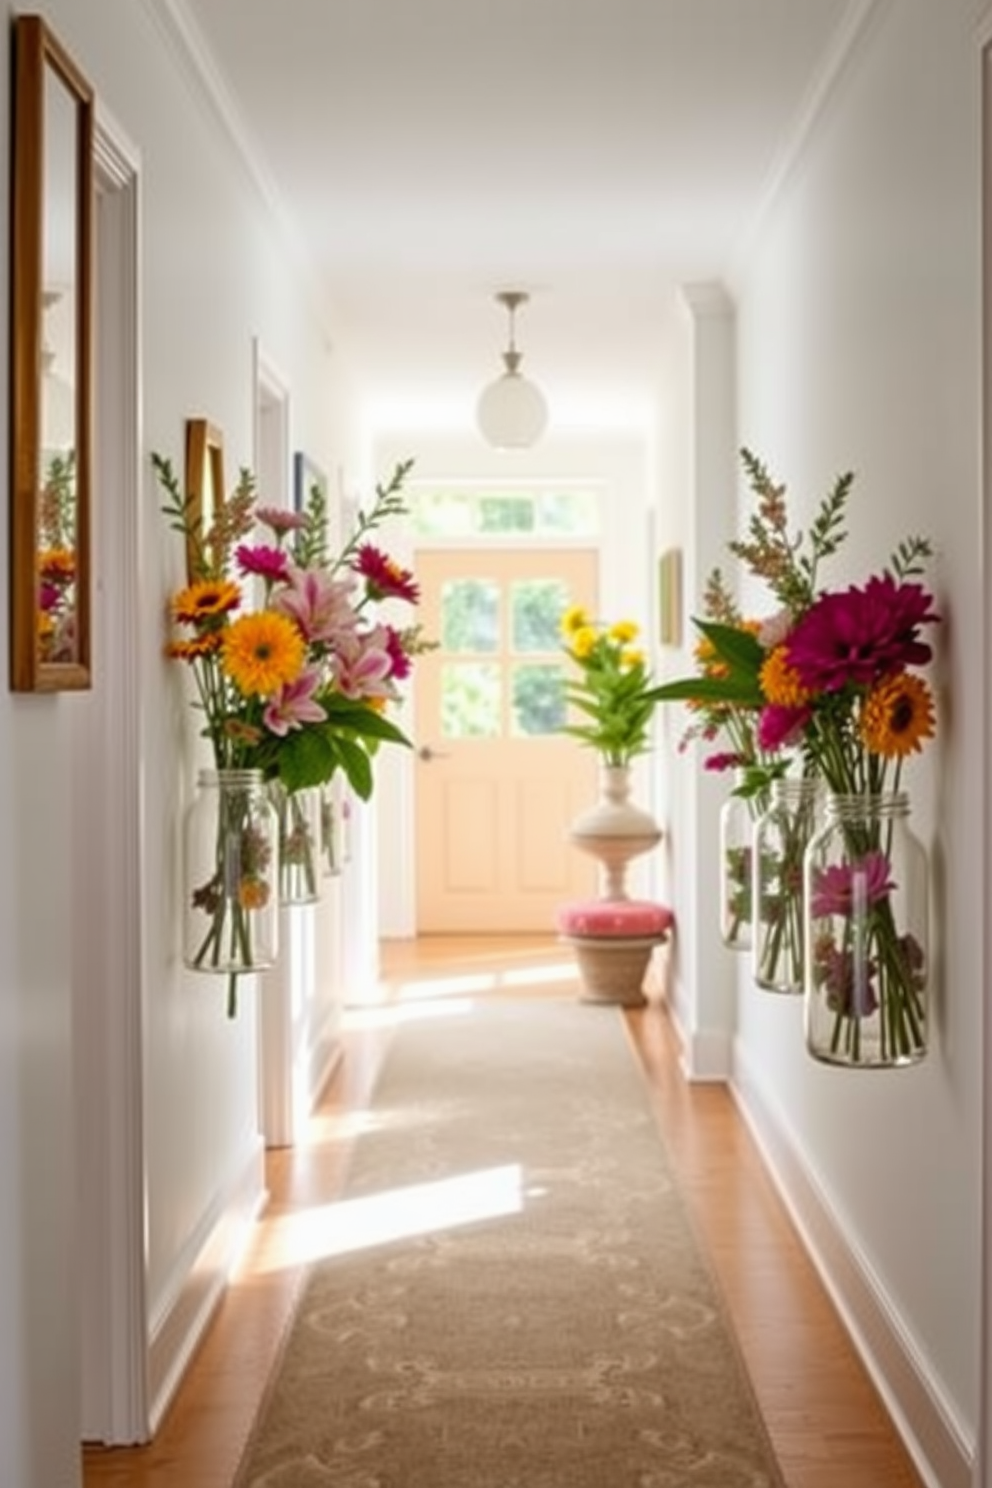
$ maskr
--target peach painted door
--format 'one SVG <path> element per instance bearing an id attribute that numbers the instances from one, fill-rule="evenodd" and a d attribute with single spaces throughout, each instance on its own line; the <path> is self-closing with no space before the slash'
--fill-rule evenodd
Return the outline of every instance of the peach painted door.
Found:
<path id="1" fill-rule="evenodd" d="M 553 929 L 555 907 L 565 899 L 595 893 L 596 865 L 568 841 L 568 826 L 576 814 L 596 799 L 598 768 L 595 754 L 558 731 L 565 717 L 561 688 L 567 668 L 558 640 L 558 623 L 564 607 L 580 602 L 595 614 L 598 562 L 593 550 L 423 549 L 415 557 L 425 633 L 442 644 L 417 663 L 415 799 L 416 921 L 418 933 L 541 932 Z"/>

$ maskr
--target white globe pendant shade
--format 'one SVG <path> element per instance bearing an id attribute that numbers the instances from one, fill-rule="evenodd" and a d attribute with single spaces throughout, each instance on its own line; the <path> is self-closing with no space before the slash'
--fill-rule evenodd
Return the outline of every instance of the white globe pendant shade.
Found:
<path id="1" fill-rule="evenodd" d="M 507 370 L 505 374 L 488 385 L 480 395 L 477 406 L 477 423 L 483 435 L 489 443 L 498 448 L 526 448 L 538 440 L 546 427 L 548 414 L 546 400 L 538 387 L 515 370 Z"/>
<path id="2" fill-rule="evenodd" d="M 478 400 L 476 414 L 478 426 L 484 438 L 494 447 L 504 449 L 525 448 L 536 442 L 544 431 L 548 418 L 547 404 L 543 394 L 537 386 L 521 374 L 519 367 L 521 356 L 514 345 L 513 320 L 515 308 L 529 298 L 524 292 L 504 291 L 496 295 L 496 300 L 507 308 L 509 315 L 509 349 L 503 353 L 505 372 L 484 388 Z"/>

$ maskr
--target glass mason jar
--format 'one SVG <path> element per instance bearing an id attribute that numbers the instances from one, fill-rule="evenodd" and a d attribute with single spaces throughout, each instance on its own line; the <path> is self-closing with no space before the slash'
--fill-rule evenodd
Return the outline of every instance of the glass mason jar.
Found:
<path id="1" fill-rule="evenodd" d="M 753 893 L 752 871 L 754 815 L 755 807 L 751 799 L 731 794 L 721 808 L 719 824 L 720 934 L 723 944 L 731 949 L 746 951 L 752 947 Z"/>
<path id="2" fill-rule="evenodd" d="M 278 823 L 260 770 L 200 770 L 196 793 L 184 821 L 184 870 L 185 876 L 183 950 L 184 964 L 191 970 L 207 973 L 241 973 L 272 967 L 278 950 L 277 899 L 274 880 L 277 869 Z"/>
<path id="3" fill-rule="evenodd" d="M 336 788 L 331 781 L 320 788 L 320 840 L 323 872 L 325 876 L 335 876 L 340 875 L 343 861 L 342 816 L 341 805 Z"/>
<path id="4" fill-rule="evenodd" d="M 769 991 L 801 995 L 804 987 L 804 906 L 803 883 L 804 854 L 815 827 L 818 782 L 811 777 L 775 780 L 771 787 L 771 804 L 754 825 L 754 871 L 753 976 L 758 986 Z"/>
<path id="5" fill-rule="evenodd" d="M 926 1055 L 928 1032 L 928 861 L 925 849 L 910 829 L 908 795 L 894 793 L 868 796 L 830 796 L 827 803 L 827 821 L 808 844 L 804 868 L 806 964 L 805 985 L 806 1043 L 811 1056 L 823 1062 L 861 1068 L 889 1068 L 917 1063 Z"/>
<path id="6" fill-rule="evenodd" d="M 271 782 L 272 797 L 277 811 L 279 827 L 279 902 L 283 905 L 296 905 L 312 903 L 319 899 L 322 890 L 321 853 L 321 791 L 316 787 L 287 792 L 277 779 Z"/>

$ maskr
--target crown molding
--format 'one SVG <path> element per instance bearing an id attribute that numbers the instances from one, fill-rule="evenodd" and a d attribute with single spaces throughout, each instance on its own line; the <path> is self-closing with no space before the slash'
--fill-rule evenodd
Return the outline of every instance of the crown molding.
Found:
<path id="1" fill-rule="evenodd" d="M 837 100 L 842 82 L 863 44 L 871 26 L 877 24 L 894 0 L 848 0 L 848 5 L 824 53 L 766 180 L 758 205 L 738 251 L 730 278 L 736 283 L 745 268 L 762 226 L 776 203 L 786 189 L 800 164 L 814 132 L 829 115 Z"/>
<path id="2" fill-rule="evenodd" d="M 333 319 L 326 289 L 321 280 L 309 247 L 277 183 L 264 162 L 264 151 L 253 133 L 185 0 L 143 0 L 146 10 L 165 41 L 191 91 L 219 131 L 229 143 L 248 180 L 279 231 L 285 246 L 299 269 L 330 347 L 334 344 Z"/>

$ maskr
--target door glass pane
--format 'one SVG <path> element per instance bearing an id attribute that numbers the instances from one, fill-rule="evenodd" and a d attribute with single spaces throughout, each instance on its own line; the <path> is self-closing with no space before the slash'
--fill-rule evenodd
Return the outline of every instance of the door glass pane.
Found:
<path id="1" fill-rule="evenodd" d="M 441 670 L 441 724 L 445 738 L 498 737 L 501 732 L 501 702 L 500 669 L 496 663 L 443 663 Z"/>
<path id="2" fill-rule="evenodd" d="M 542 580 L 538 579 L 512 583 L 510 598 L 513 651 L 518 653 L 558 651 L 560 644 L 559 628 L 561 617 L 568 605 L 568 590 L 560 580 Z"/>
<path id="3" fill-rule="evenodd" d="M 447 652 L 493 652 L 497 649 L 499 633 L 499 587 L 495 582 L 477 579 L 466 579 L 444 583 L 441 596 L 441 644 Z"/>
<path id="4" fill-rule="evenodd" d="M 512 717 L 511 730 L 514 735 L 534 736 L 557 733 L 566 722 L 566 706 L 564 696 L 564 668 L 557 664 L 526 663 L 513 667 L 511 674 L 512 696 Z"/>

